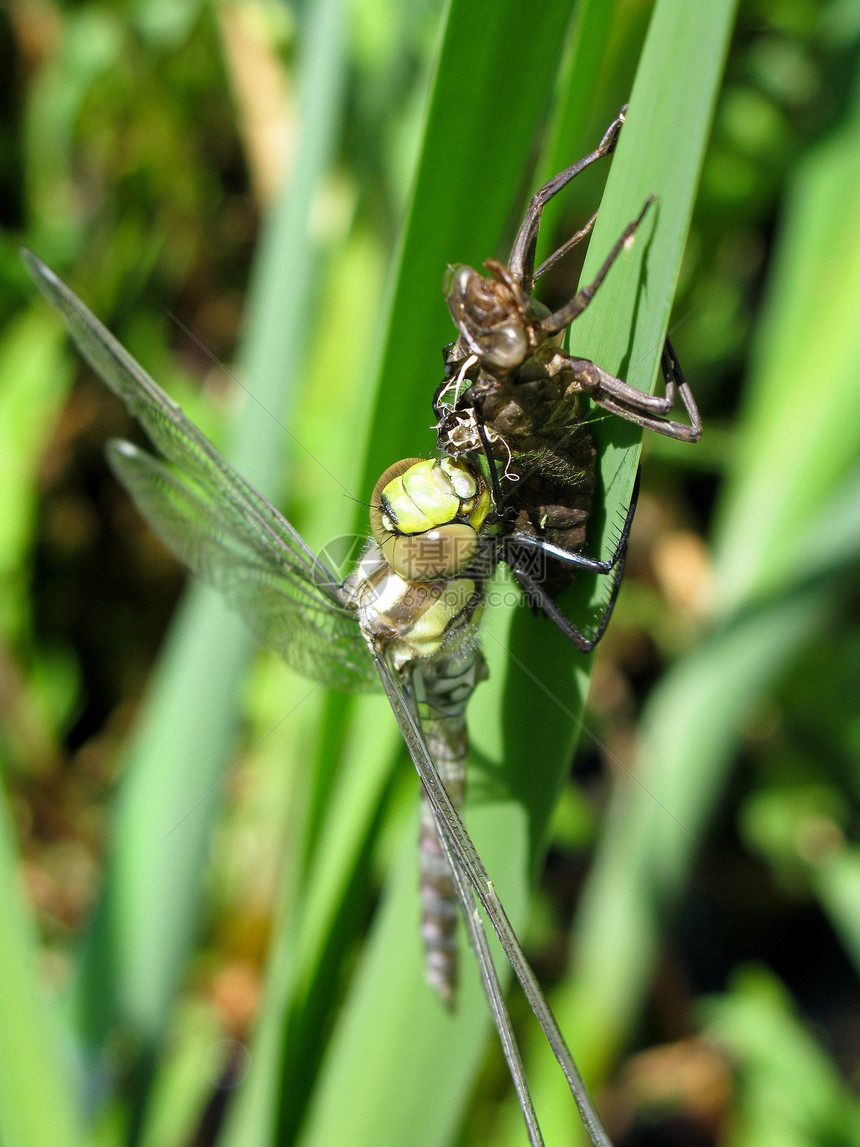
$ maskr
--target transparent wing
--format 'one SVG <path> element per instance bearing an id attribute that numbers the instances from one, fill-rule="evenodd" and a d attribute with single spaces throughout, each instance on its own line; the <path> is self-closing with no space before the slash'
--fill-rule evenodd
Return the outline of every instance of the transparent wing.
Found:
<path id="1" fill-rule="evenodd" d="M 27 250 L 23 256 L 39 288 L 62 315 L 80 352 L 104 381 L 119 396 L 175 470 L 127 443 L 112 443 L 108 456 L 118 477 L 165 544 L 206 581 L 222 592 L 263 643 L 277 651 L 298 671 L 343 690 L 376 687 L 375 674 L 348 599 L 336 578 L 279 512 L 248 484 L 85 306 L 40 260 Z"/>
<path id="2" fill-rule="evenodd" d="M 374 659 L 380 679 L 430 803 L 442 845 L 455 873 L 455 883 L 462 903 L 461 882 L 466 881 L 483 907 L 565 1076 L 585 1128 L 594 1147 L 612 1147 L 555 1018 L 543 994 L 472 840 L 447 793 L 425 743 L 414 705 L 399 676 L 379 653 L 374 652 Z M 507 1057 L 508 1051 L 506 1036 L 496 1010 L 496 992 L 486 974 L 479 952 L 485 987 Z M 517 1071 L 508 1056 L 509 1066 L 513 1075 L 531 1136 L 531 1104 L 520 1090 Z M 477 937 L 470 926 L 473 943 Z"/>
<path id="3" fill-rule="evenodd" d="M 306 578 L 279 560 L 279 553 L 250 545 L 245 531 L 236 531 L 231 520 L 225 518 L 219 505 L 207 499 L 181 474 L 129 442 L 113 440 L 106 449 L 111 467 L 162 541 L 203 580 L 217 589 L 243 618 L 261 642 L 279 654 L 297 671 L 337 689 L 348 691 L 377 687 L 373 667 L 353 610 L 344 604 L 335 605 L 316 580 Z M 340 591 L 329 574 L 330 588 Z"/>
<path id="4" fill-rule="evenodd" d="M 177 404 L 171 400 L 79 299 L 35 255 L 25 250 L 22 254 L 38 286 L 63 317 L 80 352 L 107 385 L 120 397 L 130 412 L 140 422 L 156 447 L 204 491 L 237 533 L 243 534 L 251 545 L 299 572 L 305 580 L 336 587 L 336 581 L 281 514 L 234 470 L 211 442 L 186 418 Z M 326 593 L 339 605 L 338 589 L 333 588 Z"/>

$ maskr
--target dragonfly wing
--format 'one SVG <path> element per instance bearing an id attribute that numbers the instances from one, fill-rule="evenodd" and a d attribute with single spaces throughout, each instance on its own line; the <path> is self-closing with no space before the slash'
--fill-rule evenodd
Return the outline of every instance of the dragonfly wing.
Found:
<path id="1" fill-rule="evenodd" d="M 60 312 L 79 351 L 107 385 L 120 397 L 131 414 L 138 419 L 157 448 L 215 504 L 222 519 L 256 551 L 274 558 L 305 581 L 317 583 L 319 592 L 338 604 L 337 584 L 321 562 L 284 517 L 235 470 L 211 442 L 186 417 L 181 410 L 63 282 L 30 251 L 21 252 L 35 281 L 50 303 Z"/>
<path id="2" fill-rule="evenodd" d="M 414 700 L 405 689 L 401 679 L 379 651 L 373 650 L 373 656 L 379 677 L 434 813 L 438 830 L 459 865 L 464 871 L 475 894 L 492 917 L 493 909 L 487 905 L 485 884 L 490 883 L 473 843 L 438 774 L 438 770 L 425 743 Z"/>
<path id="3" fill-rule="evenodd" d="M 185 477 L 129 442 L 113 440 L 106 449 L 112 469 L 139 509 L 166 546 L 202 579 L 222 593 L 230 606 L 238 611 L 261 642 L 278 653 L 297 671 L 338 689 L 351 691 L 376 687 L 375 673 L 352 608 L 331 574 L 326 594 L 322 594 L 315 578 L 300 575 L 291 564 L 280 561 L 277 553 L 249 545 L 245 530 L 238 533 L 219 507 Z M 331 591 L 338 593 L 338 605 L 332 601 Z"/>
<path id="4" fill-rule="evenodd" d="M 478 892 L 474 879 L 462 861 L 465 853 L 454 844 L 455 830 L 449 832 L 431 796 L 437 828 L 443 853 L 451 869 L 455 891 L 478 964 L 484 989 L 528 1130 L 531 1147 L 543 1147 L 543 1141 L 525 1075 L 524 1068 L 501 985 L 487 941 L 483 923 L 474 903 L 473 892 Z M 374 660 L 384 689 L 428 796 L 435 786 L 445 792 L 435 764 L 424 740 L 414 698 L 404 686 L 400 677 L 379 654 L 374 653 Z M 474 846 L 455 811 L 460 830 L 474 852 Z"/>
<path id="5" fill-rule="evenodd" d="M 414 705 L 397 675 L 379 652 L 373 651 L 377 671 L 434 813 L 438 832 L 458 874 L 466 879 L 483 907 L 530 1005 L 563 1071 L 587 1132 L 595 1147 L 612 1147 L 559 1027 L 477 851 L 457 811 L 451 802 L 425 744 Z M 493 1007 L 492 993 L 486 979 L 485 984 Z"/>

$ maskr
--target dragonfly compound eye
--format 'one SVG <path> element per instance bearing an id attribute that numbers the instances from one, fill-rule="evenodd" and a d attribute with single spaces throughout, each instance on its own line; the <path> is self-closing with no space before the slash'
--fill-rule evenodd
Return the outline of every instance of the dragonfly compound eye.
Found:
<path id="1" fill-rule="evenodd" d="M 425 582 L 451 578 L 471 564 L 477 550 L 478 535 L 474 529 L 467 525 L 455 523 L 415 535 L 403 535 L 393 534 L 382 543 L 382 551 L 388 564 L 405 580 L 412 582 Z"/>
<path id="2" fill-rule="evenodd" d="M 370 516 L 373 535 L 387 562 L 400 577 L 410 582 L 424 582 L 451 578 L 470 566 L 477 551 L 479 530 L 491 507 L 491 499 L 482 476 L 465 462 L 446 458 L 440 461 L 408 459 L 395 464 L 382 475 L 374 491 Z"/>

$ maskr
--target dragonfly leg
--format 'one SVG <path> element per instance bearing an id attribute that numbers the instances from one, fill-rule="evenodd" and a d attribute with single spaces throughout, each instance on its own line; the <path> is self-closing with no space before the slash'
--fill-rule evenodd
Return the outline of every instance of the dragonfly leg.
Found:
<path id="1" fill-rule="evenodd" d="M 503 519 L 508 514 L 515 518 L 516 513 L 512 506 L 504 510 L 505 496 L 502 490 L 496 462 L 483 417 L 478 409 L 473 407 L 473 414 L 477 431 L 486 460 L 492 497 L 497 517 Z"/>
<path id="2" fill-rule="evenodd" d="M 509 264 L 510 273 L 527 296 L 532 292 L 535 277 L 534 262 L 536 245 L 542 214 L 546 204 L 578 175 L 598 160 L 614 151 L 621 128 L 625 120 L 628 105 L 624 105 L 616 118 L 609 126 L 597 148 L 546 183 L 532 198 L 512 249 Z M 542 266 L 541 273 L 587 233 L 593 221 L 588 226 L 570 240 Z"/>
<path id="3" fill-rule="evenodd" d="M 533 605 L 543 611 L 569 640 L 583 653 L 590 653 L 601 640 L 611 618 L 620 588 L 624 566 L 625 555 L 621 555 L 615 568 L 615 575 L 610 595 L 602 610 L 596 627 L 590 635 L 586 635 L 571 622 L 562 612 L 554 600 L 528 572 L 513 568 L 512 572 Z"/>
<path id="4" fill-rule="evenodd" d="M 633 492 L 622 529 L 612 557 L 607 560 L 598 560 L 576 552 L 564 550 L 546 541 L 523 534 L 517 534 L 503 540 L 504 559 L 509 565 L 513 575 L 533 606 L 542 610 L 558 627 L 566 637 L 585 653 L 591 652 L 601 639 L 611 618 L 620 588 L 623 573 L 628 541 L 638 499 L 641 469 L 637 471 Z M 615 573 L 609 598 L 603 607 L 596 627 L 590 635 L 586 635 L 567 618 L 530 567 L 534 564 L 523 560 L 523 552 L 529 548 L 578 569 L 601 574 Z"/>
<path id="5" fill-rule="evenodd" d="M 539 551 L 546 556 L 567 564 L 576 569 L 602 574 L 609 574 L 618 565 L 625 553 L 638 499 L 640 483 L 641 468 L 638 468 L 631 499 L 617 544 L 611 558 L 606 560 L 595 559 L 575 551 L 566 550 L 541 538 L 518 532 L 503 538 L 502 543 L 504 551 L 502 557 L 508 564 L 512 564 L 508 552 L 509 547 Z"/>
<path id="6" fill-rule="evenodd" d="M 680 441 L 695 442 L 700 439 L 702 431 L 701 420 L 693 394 L 679 364 L 670 340 L 667 337 L 661 357 L 661 367 L 665 382 L 665 394 L 652 396 L 634 388 L 587 360 L 567 359 L 567 367 L 573 374 L 573 387 L 590 398 L 595 404 L 642 427 Z M 665 417 L 674 404 L 676 389 L 690 424 L 680 423 Z"/>

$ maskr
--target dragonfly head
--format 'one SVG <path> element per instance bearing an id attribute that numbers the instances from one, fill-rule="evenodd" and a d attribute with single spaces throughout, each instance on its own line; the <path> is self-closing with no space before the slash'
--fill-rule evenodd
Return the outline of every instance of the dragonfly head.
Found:
<path id="1" fill-rule="evenodd" d="M 464 461 L 446 458 L 440 460 L 412 458 L 400 461 L 387 469 L 376 484 L 372 500 L 370 518 L 373 535 L 389 565 L 403 579 L 412 582 L 427 582 L 455 577 L 473 563 L 478 547 L 478 533 L 493 504 L 485 481 L 480 472 Z"/>

